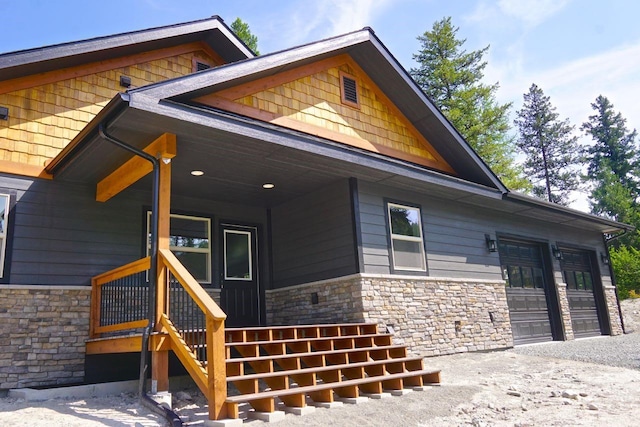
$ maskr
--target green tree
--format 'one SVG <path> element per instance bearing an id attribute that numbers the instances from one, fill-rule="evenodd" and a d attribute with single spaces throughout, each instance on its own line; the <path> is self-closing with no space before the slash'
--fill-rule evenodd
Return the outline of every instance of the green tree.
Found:
<path id="1" fill-rule="evenodd" d="M 599 95 L 591 106 L 597 113 L 588 117 L 588 121 L 582 124 L 581 129 L 591 136 L 595 144 L 587 149 L 587 155 L 589 160 L 587 180 L 594 182 L 598 185 L 603 179 L 605 174 L 613 173 L 614 177 L 623 187 L 627 189 L 635 204 L 639 191 L 638 185 L 640 176 L 640 154 L 635 145 L 635 141 L 637 134 L 636 130 L 629 132 L 626 127 L 626 121 L 619 112 L 615 112 L 611 103 L 606 97 Z M 594 203 L 594 213 L 606 213 L 616 218 L 615 211 L 608 212 L 610 209 L 602 204 L 598 194 L 592 193 L 591 199 Z"/>
<path id="2" fill-rule="evenodd" d="M 499 84 L 488 85 L 481 83 L 483 71 L 487 64 L 483 59 L 490 46 L 468 53 L 462 48 L 466 40 L 457 38 L 458 28 L 452 25 L 451 17 L 435 22 L 431 30 L 418 37 L 422 47 L 418 53 L 413 55 L 413 59 L 418 63 L 418 67 L 410 70 L 411 75 L 425 93 L 437 106 L 481 157 L 504 182 L 507 186 L 515 190 L 529 190 L 530 184 L 522 176 L 522 170 L 515 163 L 513 138 L 509 136 L 509 123 L 508 114 L 511 104 L 500 104 L 494 99 Z"/>
<path id="3" fill-rule="evenodd" d="M 569 203 L 569 193 L 577 189 L 579 184 L 578 176 L 576 170 L 581 160 L 576 136 L 572 135 L 574 128 L 567 119 L 560 121 L 555 107 L 551 104 L 550 99 L 536 84 L 532 84 L 528 92 L 523 95 L 524 101 L 522 109 L 516 112 L 517 117 L 514 121 L 519 130 L 518 146 L 526 156 L 524 168 L 526 174 L 533 183 L 533 191 L 536 196 L 547 199 L 548 201 L 565 205 Z"/>
<path id="4" fill-rule="evenodd" d="M 231 27 L 232 31 L 257 55 L 260 55 L 258 48 L 258 40 L 257 36 L 253 35 L 250 30 L 249 25 L 243 21 L 238 17 L 232 22 Z"/>
<path id="5" fill-rule="evenodd" d="M 625 299 L 631 296 L 640 296 L 640 282 L 638 279 L 640 276 L 640 251 L 632 247 L 623 246 L 619 248 L 611 248 L 610 252 L 612 267 L 614 269 L 616 278 L 616 285 L 618 289 L 618 294 L 621 299 Z"/>

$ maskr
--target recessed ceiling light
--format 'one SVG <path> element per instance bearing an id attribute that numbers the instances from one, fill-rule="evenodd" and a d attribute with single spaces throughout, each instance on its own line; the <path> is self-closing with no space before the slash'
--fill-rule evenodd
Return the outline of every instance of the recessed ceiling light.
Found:
<path id="1" fill-rule="evenodd" d="M 196 176 L 200 176 L 204 175 L 204 172 L 200 170 L 194 170 L 190 172 L 192 174 L 190 175 Z"/>
<path id="2" fill-rule="evenodd" d="M 275 184 L 271 183 L 266 183 L 261 186 L 265 189 L 273 189 L 275 186 Z"/>

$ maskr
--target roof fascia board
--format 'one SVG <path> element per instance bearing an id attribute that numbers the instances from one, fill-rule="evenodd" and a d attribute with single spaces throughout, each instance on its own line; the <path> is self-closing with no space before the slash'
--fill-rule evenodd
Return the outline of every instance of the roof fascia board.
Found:
<path id="1" fill-rule="evenodd" d="M 385 59 L 390 63 L 397 73 L 422 101 L 430 111 L 464 149 L 496 186 L 502 193 L 507 193 L 509 190 L 475 151 L 466 141 L 439 109 L 427 96 L 404 68 L 400 64 L 393 55 L 372 31 L 371 42 Z M 426 116 L 418 120 L 426 119 Z"/>
<path id="2" fill-rule="evenodd" d="M 624 230 L 631 231 L 635 229 L 633 226 L 608 219 L 549 202 L 543 200 L 539 200 L 519 193 L 509 192 L 504 195 L 503 199 L 515 203 L 532 208 L 545 209 L 560 214 L 569 216 L 575 218 L 597 223 L 606 226 L 610 227 L 616 230 Z"/>
<path id="3" fill-rule="evenodd" d="M 242 77 L 246 77 L 256 73 L 271 70 L 275 71 L 282 67 L 290 65 L 299 60 L 308 59 L 320 55 L 325 55 L 371 40 L 371 33 L 367 30 L 359 30 L 359 31 L 282 51 L 256 57 L 250 61 L 244 61 L 228 64 L 191 75 L 180 77 L 175 79 L 146 86 L 132 91 L 138 93 L 144 93 L 148 96 L 163 99 L 186 96 L 195 91 L 194 88 L 199 89 L 213 86 Z"/>
<path id="4" fill-rule="evenodd" d="M 476 195 L 498 199 L 502 199 L 502 193 L 498 190 L 433 171 L 426 173 L 423 168 L 394 159 L 378 156 L 372 153 L 361 153 L 340 144 L 300 132 L 257 120 L 210 109 L 190 106 L 175 102 L 157 99 L 138 93 L 130 95 L 129 106 L 141 110 L 243 136 L 268 142 L 285 147 L 293 148 L 328 157 L 336 158 L 339 151 L 341 160 L 373 168 L 426 183 L 443 186 Z"/>
<path id="5" fill-rule="evenodd" d="M 217 16 L 203 20 L 124 33 L 99 37 L 78 41 L 7 53 L 0 55 L 0 69 L 10 68 L 41 61 L 50 60 L 93 52 L 101 50 L 110 49 L 136 44 L 216 29 L 220 30 L 225 36 L 231 40 L 237 48 L 245 53 L 249 59 L 254 55 Z"/>

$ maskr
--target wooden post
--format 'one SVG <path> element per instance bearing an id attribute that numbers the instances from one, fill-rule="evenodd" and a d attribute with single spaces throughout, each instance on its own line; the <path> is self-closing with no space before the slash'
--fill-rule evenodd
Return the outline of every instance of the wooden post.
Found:
<path id="1" fill-rule="evenodd" d="M 207 314 L 206 324 L 207 328 L 206 334 L 207 348 L 208 397 L 209 407 L 209 419 L 214 420 L 222 419 L 227 417 L 227 407 L 225 403 L 227 396 L 226 369 L 225 339 L 224 326 L 224 320 L 217 320 Z"/>
<path id="2" fill-rule="evenodd" d="M 170 245 L 170 207 L 171 185 L 171 163 L 166 163 L 160 158 L 159 167 L 159 193 L 158 228 L 157 232 L 158 238 L 158 249 L 169 249 Z M 160 320 L 163 314 L 169 315 L 169 296 L 168 292 L 169 280 L 169 271 L 164 265 L 162 261 L 162 257 L 158 257 L 157 297 L 156 302 L 156 320 L 155 331 L 159 332 L 163 329 Z M 159 351 L 152 351 L 152 392 L 168 391 L 169 386 L 168 369 L 169 352 L 165 350 Z M 173 138 L 173 144 L 175 144 L 175 135 L 169 134 L 165 134 L 166 137 Z"/>

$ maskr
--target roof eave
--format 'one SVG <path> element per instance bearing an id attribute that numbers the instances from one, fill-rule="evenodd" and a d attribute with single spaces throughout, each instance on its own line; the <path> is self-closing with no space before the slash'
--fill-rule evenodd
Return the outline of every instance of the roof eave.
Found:
<path id="1" fill-rule="evenodd" d="M 98 132 L 98 127 L 100 123 L 110 121 L 121 113 L 129 105 L 129 97 L 127 93 L 119 93 L 82 129 L 61 151 L 58 155 L 48 162 L 45 168 L 45 172 L 54 175 L 68 165 L 76 156 L 81 151 L 82 151 Z"/>
<path id="2" fill-rule="evenodd" d="M 636 228 L 628 224 L 622 223 L 567 207 L 539 199 L 515 192 L 509 192 L 504 194 L 503 199 L 511 202 L 546 210 L 569 217 L 598 224 L 604 227 L 604 232 L 609 234 L 621 231 L 632 231 Z"/>

